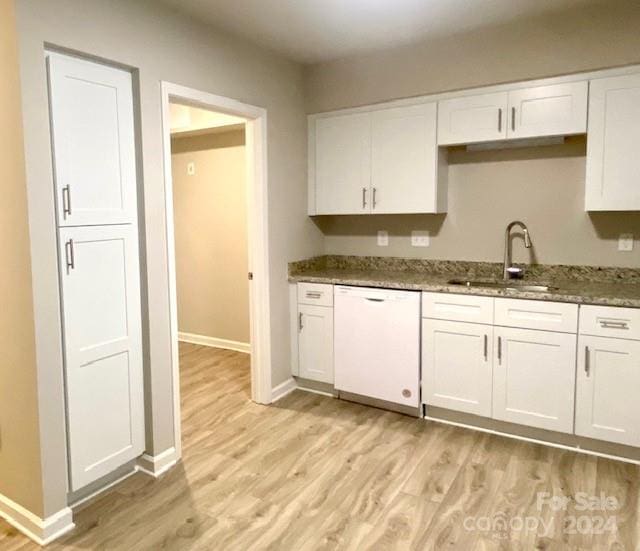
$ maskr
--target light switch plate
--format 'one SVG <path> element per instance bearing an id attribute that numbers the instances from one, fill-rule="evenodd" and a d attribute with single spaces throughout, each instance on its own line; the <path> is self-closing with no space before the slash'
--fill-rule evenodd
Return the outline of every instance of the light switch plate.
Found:
<path id="1" fill-rule="evenodd" d="M 430 235 L 428 231 L 411 231 L 411 245 L 414 247 L 430 247 Z"/>
<path id="2" fill-rule="evenodd" d="M 379 230 L 377 233 L 377 245 L 380 246 L 388 246 L 389 242 L 389 238 L 388 231 L 383 230 Z"/>
<path id="3" fill-rule="evenodd" d="M 634 235 L 629 233 L 619 234 L 618 249 L 619 251 L 628 252 L 633 250 L 634 244 Z"/>
<path id="4" fill-rule="evenodd" d="M 191 176 L 195 175 L 195 163 L 193 162 L 189 162 L 187 165 L 187 175 Z"/>

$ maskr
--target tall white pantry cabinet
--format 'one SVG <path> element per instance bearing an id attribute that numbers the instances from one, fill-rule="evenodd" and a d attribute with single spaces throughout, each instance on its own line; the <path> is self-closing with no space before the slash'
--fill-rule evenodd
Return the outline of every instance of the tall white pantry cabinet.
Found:
<path id="1" fill-rule="evenodd" d="M 56 196 L 67 417 L 70 490 L 76 491 L 142 454 L 144 450 L 144 412 L 136 169 L 132 76 L 127 71 L 56 53 L 47 55 L 48 66 L 54 178 Z"/>

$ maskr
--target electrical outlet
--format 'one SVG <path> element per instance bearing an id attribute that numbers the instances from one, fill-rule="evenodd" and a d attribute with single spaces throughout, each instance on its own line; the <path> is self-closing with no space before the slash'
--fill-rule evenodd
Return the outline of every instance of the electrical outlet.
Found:
<path id="1" fill-rule="evenodd" d="M 187 175 L 191 176 L 195 175 L 195 163 L 193 162 L 189 162 L 187 165 Z"/>
<path id="2" fill-rule="evenodd" d="M 411 231 L 411 245 L 414 247 L 429 247 L 430 243 L 430 235 L 428 231 Z"/>
<path id="3" fill-rule="evenodd" d="M 377 233 L 377 245 L 380 246 L 388 246 L 389 244 L 389 238 L 388 231 L 383 230 L 379 230 Z"/>
<path id="4" fill-rule="evenodd" d="M 629 233 L 619 234 L 618 246 L 618 250 L 626 252 L 633 250 L 634 244 L 634 235 Z"/>

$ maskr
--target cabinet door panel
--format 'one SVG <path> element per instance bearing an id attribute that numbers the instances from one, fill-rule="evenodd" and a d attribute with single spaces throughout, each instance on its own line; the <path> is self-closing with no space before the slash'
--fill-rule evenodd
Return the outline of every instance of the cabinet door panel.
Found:
<path id="1" fill-rule="evenodd" d="M 60 244 L 67 407 L 71 488 L 76 491 L 142 454 L 144 446 L 143 379 L 138 251 L 136 230 L 132 225 L 60 229 Z"/>
<path id="2" fill-rule="evenodd" d="M 58 222 L 60 226 L 73 226 L 136 223 L 136 172 L 132 80 L 129 72 L 58 54 L 50 54 L 48 60 L 55 185 L 58 205 Z"/>
<path id="3" fill-rule="evenodd" d="M 589 337 L 581 336 L 579 340 L 576 403 L 576 434 L 582 436 L 633 446 L 640 446 L 640 402 L 637 398 L 637 390 L 640 386 L 640 342 L 601 337 Z"/>
<path id="4" fill-rule="evenodd" d="M 534 87 L 509 92 L 509 121 L 507 137 L 511 139 L 578 134 L 586 132 L 588 83 L 583 81 L 572 83 Z"/>
<path id="5" fill-rule="evenodd" d="M 438 145 L 448 145 L 484 142 L 505 139 L 507 134 L 507 116 L 508 96 L 506 92 L 468 96 L 440 101 L 438 105 Z"/>
<path id="6" fill-rule="evenodd" d="M 590 84 L 589 101 L 589 122 L 586 171 L 586 211 L 640 210 L 640 155 L 638 155 L 638 143 L 640 143 L 640 74 L 592 80 Z"/>
<path id="7" fill-rule="evenodd" d="M 337 116 L 315 119 L 315 180 L 316 210 L 315 214 L 359 214 L 369 212 L 371 202 L 370 183 L 370 113 L 359 113 L 357 114 Z"/>
<path id="8" fill-rule="evenodd" d="M 487 417 L 491 416 L 492 402 L 492 367 L 493 327 L 488 325 L 437 320 L 423 320 L 422 329 L 422 363 L 423 377 L 422 386 L 423 402 L 427 404 Z"/>
<path id="9" fill-rule="evenodd" d="M 501 328 L 495 327 L 495 345 L 496 357 L 494 367 L 493 415 L 496 419 L 550 430 L 569 433 L 573 432 L 575 375 L 576 361 L 576 335 L 523 329 Z"/>
<path id="10" fill-rule="evenodd" d="M 302 304 L 298 306 L 299 377 L 333 384 L 334 380 L 333 357 L 333 308 L 327 307 Z"/>
<path id="11" fill-rule="evenodd" d="M 377 111 L 372 113 L 372 151 L 371 155 L 372 213 L 388 214 L 395 213 L 431 213 L 440 212 L 439 206 L 446 205 L 445 198 L 437 195 L 446 193 L 446 188 L 438 189 L 438 150 L 436 142 L 436 125 L 437 109 L 435 103 L 425 104 Z"/>

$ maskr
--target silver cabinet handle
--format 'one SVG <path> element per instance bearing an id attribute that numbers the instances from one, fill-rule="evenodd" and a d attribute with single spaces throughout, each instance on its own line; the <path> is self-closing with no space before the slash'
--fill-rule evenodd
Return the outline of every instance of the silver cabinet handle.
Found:
<path id="1" fill-rule="evenodd" d="M 75 268 L 74 247 L 73 240 L 69 239 L 65 244 L 66 267 L 68 271 Z"/>
<path id="2" fill-rule="evenodd" d="M 70 187 L 71 186 L 67 185 L 62 188 L 63 215 L 65 218 L 72 214 L 71 198 Z"/>
<path id="3" fill-rule="evenodd" d="M 372 208 L 375 209 L 377 204 L 376 197 L 377 190 L 374 186 L 372 194 Z"/>
<path id="4" fill-rule="evenodd" d="M 590 373 L 590 354 L 589 347 L 585 345 L 585 361 L 584 370 L 587 377 L 589 377 Z"/>
<path id="5" fill-rule="evenodd" d="M 317 299 L 321 298 L 322 294 L 321 292 L 313 291 L 307 291 L 306 293 L 306 297 L 308 298 L 312 298 Z"/>
<path id="6" fill-rule="evenodd" d="M 515 131 L 515 123 L 516 111 L 515 107 L 512 107 L 511 114 L 511 125 L 512 131 Z"/>
<path id="7" fill-rule="evenodd" d="M 302 331 L 304 327 L 303 322 L 303 314 L 301 311 L 298 316 L 298 328 L 300 333 Z"/>
<path id="8" fill-rule="evenodd" d="M 382 298 L 378 298 L 366 297 L 365 296 L 366 300 L 373 302 L 383 302 L 386 300 Z"/>
<path id="9" fill-rule="evenodd" d="M 501 363 L 502 357 L 502 340 L 500 336 L 498 338 L 498 349 L 497 354 L 499 363 Z"/>
<path id="10" fill-rule="evenodd" d="M 484 336 L 484 358 L 486 362 L 488 358 L 488 336 L 486 333 Z"/>
<path id="11" fill-rule="evenodd" d="M 363 187 L 362 190 L 362 208 L 365 209 L 367 205 L 366 198 L 366 193 L 367 191 L 366 187 Z"/>
<path id="12" fill-rule="evenodd" d="M 502 110 L 500 107 L 498 110 L 498 132 L 501 132 L 502 126 Z"/>
<path id="13" fill-rule="evenodd" d="M 602 320 L 601 319 L 600 324 L 602 328 L 628 329 L 628 323 L 623 321 Z"/>

